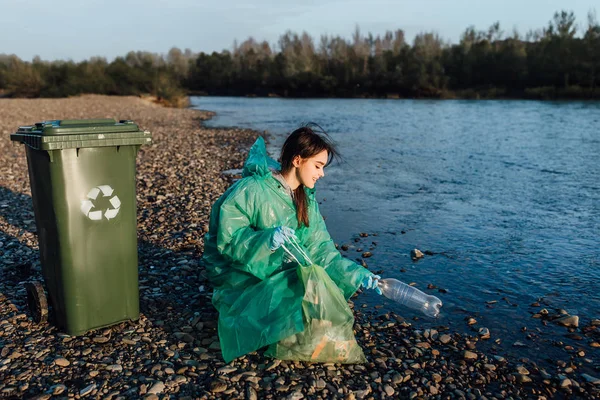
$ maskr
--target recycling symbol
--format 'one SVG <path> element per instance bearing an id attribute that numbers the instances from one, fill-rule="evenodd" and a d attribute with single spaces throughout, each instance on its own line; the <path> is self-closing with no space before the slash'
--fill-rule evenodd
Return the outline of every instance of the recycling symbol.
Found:
<path id="1" fill-rule="evenodd" d="M 86 199 L 81 201 L 81 211 L 91 220 L 97 221 L 102 219 L 104 217 L 108 220 L 115 218 L 119 212 L 121 202 L 117 195 L 112 196 L 114 191 L 110 185 L 102 185 L 92 188 L 89 192 Z M 98 197 L 101 192 L 103 197 L 111 197 L 109 201 L 112 207 L 107 209 L 103 212 L 102 210 L 95 210 L 96 207 L 94 202 Z"/>

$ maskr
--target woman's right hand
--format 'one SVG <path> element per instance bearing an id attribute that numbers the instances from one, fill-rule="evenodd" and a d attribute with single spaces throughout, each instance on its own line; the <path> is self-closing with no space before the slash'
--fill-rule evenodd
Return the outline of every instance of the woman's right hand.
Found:
<path id="1" fill-rule="evenodd" d="M 280 226 L 275 228 L 271 237 L 269 246 L 271 251 L 274 251 L 278 249 L 286 242 L 287 238 L 291 237 L 295 235 L 295 230 L 286 226 Z"/>

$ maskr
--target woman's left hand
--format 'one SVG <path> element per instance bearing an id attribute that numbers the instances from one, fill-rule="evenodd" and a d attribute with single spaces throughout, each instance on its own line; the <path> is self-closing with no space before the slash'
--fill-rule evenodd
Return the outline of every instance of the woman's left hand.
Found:
<path id="1" fill-rule="evenodd" d="M 364 288 L 369 289 L 374 289 L 377 293 L 381 295 L 382 294 L 381 290 L 378 286 L 378 282 L 381 278 L 379 275 L 371 274 L 369 276 L 365 277 L 361 284 Z"/>

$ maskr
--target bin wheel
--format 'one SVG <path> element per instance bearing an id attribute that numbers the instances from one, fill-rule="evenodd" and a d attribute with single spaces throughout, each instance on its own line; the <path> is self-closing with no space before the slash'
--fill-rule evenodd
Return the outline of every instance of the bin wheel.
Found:
<path id="1" fill-rule="evenodd" d="M 26 282 L 25 286 L 27 293 L 27 297 L 28 307 L 33 319 L 37 323 L 42 323 L 48 321 L 48 304 L 46 296 L 44 290 L 43 285 L 39 282 L 33 281 L 31 282 Z"/>

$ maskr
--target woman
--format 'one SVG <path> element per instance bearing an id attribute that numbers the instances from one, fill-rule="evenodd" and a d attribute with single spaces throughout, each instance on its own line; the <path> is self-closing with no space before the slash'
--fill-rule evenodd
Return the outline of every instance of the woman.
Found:
<path id="1" fill-rule="evenodd" d="M 361 285 L 376 290 L 378 277 L 359 265 L 341 256 L 329 235 L 315 199 L 314 188 L 316 181 L 324 176 L 324 169 L 338 153 L 326 136 L 312 129 L 312 125 L 296 129 L 286 140 L 281 150 L 280 164 L 268 157 L 263 139 L 259 137 L 251 149 L 243 170 L 243 178 L 226 191 L 213 206 L 210 219 L 210 229 L 205 238 L 204 259 L 209 276 L 214 287 L 213 304 L 219 312 L 219 334 L 223 356 L 226 362 L 270 344 L 268 354 L 280 358 L 319 361 L 326 360 L 327 355 L 337 352 L 336 359 L 327 361 L 356 362 L 365 361 L 359 346 L 350 346 L 352 354 L 348 355 L 348 343 L 356 345 L 352 331 L 353 318 L 346 301 Z M 300 250 L 310 258 L 312 269 L 299 267 L 285 252 L 294 246 L 284 244 L 291 239 L 300 246 Z M 330 339 L 335 345 L 329 353 L 322 352 L 327 341 L 321 337 Z M 309 300 L 309 290 L 318 301 Z"/>

